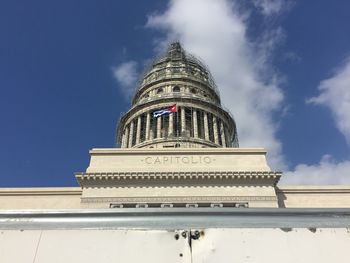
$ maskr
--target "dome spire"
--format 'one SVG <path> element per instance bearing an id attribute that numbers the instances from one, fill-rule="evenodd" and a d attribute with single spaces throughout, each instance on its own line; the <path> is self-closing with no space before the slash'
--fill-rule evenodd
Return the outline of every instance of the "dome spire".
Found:
<path id="1" fill-rule="evenodd" d="M 182 59 L 186 57 L 185 52 L 181 46 L 182 45 L 178 42 L 174 42 L 169 45 L 167 52 L 168 57 L 173 60 L 174 59 Z"/>

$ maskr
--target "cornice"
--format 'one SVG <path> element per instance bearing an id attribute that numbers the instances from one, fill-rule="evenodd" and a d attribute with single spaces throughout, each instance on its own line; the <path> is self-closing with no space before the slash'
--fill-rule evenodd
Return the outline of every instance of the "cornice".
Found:
<path id="1" fill-rule="evenodd" d="M 167 183 L 172 187 L 172 183 L 180 181 L 196 182 L 201 181 L 201 185 L 207 183 L 211 185 L 210 183 L 217 182 L 227 183 L 227 181 L 231 181 L 231 184 L 237 182 L 242 182 L 246 181 L 247 184 L 257 183 L 260 184 L 273 186 L 277 184 L 282 174 L 281 172 L 244 171 L 230 172 L 217 171 L 215 172 L 122 172 L 100 173 L 76 173 L 76 179 L 82 187 L 114 186 L 119 184 L 122 185 L 126 183 L 134 183 L 139 184 L 143 182 L 152 182 L 156 185 L 162 181 L 162 184 Z"/>
<path id="2" fill-rule="evenodd" d="M 50 187 L 46 188 L 0 188 L 0 196 L 45 196 L 56 195 L 60 196 L 67 195 L 81 195 L 82 191 L 83 190 L 79 187 L 65 187 L 59 188 L 55 187 L 49 188 Z"/>
<path id="3" fill-rule="evenodd" d="M 176 100 L 178 100 L 178 102 L 187 101 L 189 100 L 193 105 L 197 104 L 196 102 L 202 103 L 207 106 L 207 103 L 218 106 L 218 107 L 222 108 L 222 106 L 220 102 L 214 101 L 211 99 L 192 94 L 184 93 L 178 92 L 180 93 L 167 93 L 163 94 L 160 96 L 149 97 L 132 105 L 132 107 L 135 107 L 139 105 L 145 105 L 147 106 L 153 102 L 159 103 L 161 100 L 161 102 L 167 99 Z"/>
<path id="4" fill-rule="evenodd" d="M 155 197 L 141 196 L 139 197 L 82 197 L 81 200 L 82 203 L 112 203 L 110 202 L 119 203 L 168 203 L 191 202 L 209 202 L 213 203 L 218 202 L 235 202 L 240 201 L 238 202 L 251 201 L 261 202 L 272 201 L 277 201 L 277 196 L 167 196 Z"/>
<path id="5" fill-rule="evenodd" d="M 279 194 L 339 194 L 350 194 L 350 185 L 321 185 L 323 186 L 317 185 L 297 185 L 293 186 L 278 186 L 275 191 Z"/>
<path id="6" fill-rule="evenodd" d="M 178 136 L 180 137 L 171 137 L 161 138 L 157 138 L 150 140 L 145 141 L 131 147 L 132 148 L 143 148 L 143 147 L 161 143 L 178 143 L 179 141 L 182 143 L 186 142 L 190 143 L 194 143 L 203 145 L 209 147 L 215 147 L 224 148 L 219 144 L 217 144 L 213 142 L 205 140 L 205 139 L 189 137 L 184 137 Z"/>
<path id="7" fill-rule="evenodd" d="M 94 148 L 89 151 L 90 155 L 110 154 L 115 155 L 136 154 L 142 154 L 140 155 L 146 154 L 148 155 L 167 154 L 175 155 L 180 154 L 190 154 L 197 155 L 195 154 L 208 155 L 213 154 L 222 155 L 231 154 L 235 155 L 235 154 L 239 155 L 246 154 L 250 155 L 253 154 L 266 155 L 266 150 L 263 148 L 239 148 L 227 147 L 225 148 L 176 148 L 172 149 L 158 148 L 146 148 L 148 149 L 142 148 Z"/>

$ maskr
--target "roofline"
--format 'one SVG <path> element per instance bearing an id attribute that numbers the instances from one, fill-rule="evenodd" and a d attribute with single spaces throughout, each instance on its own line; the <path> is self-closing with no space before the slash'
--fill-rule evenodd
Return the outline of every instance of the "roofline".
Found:
<path id="1" fill-rule="evenodd" d="M 40 196 L 45 195 L 43 196 L 52 195 L 81 195 L 82 191 L 81 187 L 35 187 L 31 188 L 0 188 L 0 196 Z"/>

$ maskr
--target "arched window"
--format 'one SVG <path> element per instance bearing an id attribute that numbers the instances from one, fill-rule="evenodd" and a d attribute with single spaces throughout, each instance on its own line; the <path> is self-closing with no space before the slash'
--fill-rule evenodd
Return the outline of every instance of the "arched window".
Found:
<path id="1" fill-rule="evenodd" d="M 190 91 L 192 94 L 196 94 L 197 92 L 198 91 L 194 88 L 191 88 Z"/>
<path id="2" fill-rule="evenodd" d="M 179 86 L 175 86 L 174 88 L 173 86 L 173 92 L 180 92 L 180 87 Z"/>
<path id="3" fill-rule="evenodd" d="M 164 89 L 162 88 L 158 88 L 157 90 L 157 94 L 160 94 L 164 92 Z"/>

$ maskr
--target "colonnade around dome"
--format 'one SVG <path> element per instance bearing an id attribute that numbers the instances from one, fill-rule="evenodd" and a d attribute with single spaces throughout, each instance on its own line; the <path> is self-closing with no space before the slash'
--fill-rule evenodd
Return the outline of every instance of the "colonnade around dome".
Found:
<path id="1" fill-rule="evenodd" d="M 231 147 L 231 142 L 229 138 L 227 129 L 225 129 L 224 121 L 219 117 L 210 112 L 198 108 L 182 106 L 178 106 L 177 112 L 167 115 L 155 118 L 153 115 L 153 110 L 147 111 L 132 119 L 125 127 L 122 137 L 121 146 L 123 148 L 142 147 L 153 147 L 161 141 L 164 140 L 163 148 L 169 146 L 173 145 L 173 147 L 181 147 L 183 143 L 196 142 L 192 147 L 200 147 L 201 144 L 204 147 Z"/>

